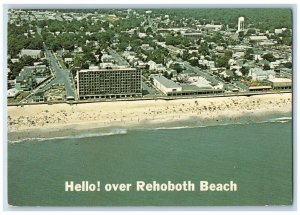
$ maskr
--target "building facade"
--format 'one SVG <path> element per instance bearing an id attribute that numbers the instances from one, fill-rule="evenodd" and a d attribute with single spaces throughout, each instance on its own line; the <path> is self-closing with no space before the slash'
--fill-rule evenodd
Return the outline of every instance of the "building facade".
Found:
<path id="1" fill-rule="evenodd" d="M 77 93 L 79 99 L 87 99 L 94 98 L 92 99 L 109 98 L 119 98 L 134 97 L 138 97 L 142 96 L 141 77 L 141 71 L 134 68 L 121 68 L 116 69 L 90 69 L 77 71 Z"/>
<path id="2" fill-rule="evenodd" d="M 153 83 L 156 88 L 157 88 L 166 95 L 170 95 L 176 92 L 181 92 L 183 88 L 176 83 L 171 80 L 168 79 L 163 76 L 159 75 L 157 76 L 153 76 Z"/>
<path id="3" fill-rule="evenodd" d="M 43 52 L 40 50 L 23 49 L 22 49 L 19 55 L 20 57 L 29 56 L 35 59 L 40 58 L 44 57 L 43 56 Z"/>

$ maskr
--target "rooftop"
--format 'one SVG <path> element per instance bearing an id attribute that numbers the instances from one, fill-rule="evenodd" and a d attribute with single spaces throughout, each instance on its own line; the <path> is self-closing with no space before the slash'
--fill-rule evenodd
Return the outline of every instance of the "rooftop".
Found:
<path id="1" fill-rule="evenodd" d="M 170 80 L 163 76 L 159 75 L 160 76 L 155 76 L 152 78 L 158 81 L 158 82 L 168 88 L 176 88 L 181 87 L 178 84 L 171 80 Z"/>
<path id="2" fill-rule="evenodd" d="M 93 68 L 91 69 L 86 69 L 78 71 L 79 72 L 88 72 L 92 71 L 97 72 L 112 71 L 134 71 L 137 69 L 133 68 L 120 68 L 104 69 Z"/>
<path id="3" fill-rule="evenodd" d="M 292 82 L 292 80 L 287 78 L 272 78 L 274 79 L 269 79 L 269 81 L 274 83 L 287 82 Z"/>
<path id="4" fill-rule="evenodd" d="M 267 40 L 269 39 L 265 36 L 249 36 L 249 39 L 252 40 Z"/>
<path id="5" fill-rule="evenodd" d="M 37 50 L 27 49 L 22 49 L 21 51 L 21 55 L 39 55 L 41 52 L 41 50 Z"/>

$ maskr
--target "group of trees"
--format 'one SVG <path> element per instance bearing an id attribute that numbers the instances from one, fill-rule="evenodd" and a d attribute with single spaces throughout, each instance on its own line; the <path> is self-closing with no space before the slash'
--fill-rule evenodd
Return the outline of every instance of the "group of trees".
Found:
<path id="1" fill-rule="evenodd" d="M 225 68 L 229 69 L 229 67 L 228 63 L 231 58 L 233 54 L 233 52 L 228 50 L 226 50 L 223 55 L 214 55 L 213 58 L 215 62 L 216 67 L 227 67 Z"/>
<path id="2" fill-rule="evenodd" d="M 7 42 L 8 54 L 10 54 L 12 58 L 15 58 L 20 53 L 21 49 L 35 49 L 42 50 L 43 48 L 43 41 L 41 36 L 35 33 L 36 34 L 31 35 L 29 31 L 30 30 L 32 29 L 32 26 L 28 24 L 28 25 L 25 24 L 21 26 L 19 26 L 12 24 L 8 24 L 8 33 Z M 27 33 L 27 36 L 24 34 Z"/>
<path id="3" fill-rule="evenodd" d="M 166 45 L 171 45 L 175 46 L 188 47 L 186 46 L 190 45 L 190 40 L 180 35 L 175 35 L 169 34 L 169 36 L 168 34 L 163 42 L 166 42 Z"/>
<path id="4" fill-rule="evenodd" d="M 160 47 L 162 48 L 156 49 L 152 52 L 148 54 L 147 59 L 149 61 L 151 60 L 159 64 L 163 64 L 167 62 L 164 61 L 169 57 L 169 53 L 167 49 Z"/>
<path id="5" fill-rule="evenodd" d="M 198 8 L 192 7 L 194 8 L 168 8 L 152 9 L 152 14 L 147 16 L 155 17 L 162 16 L 164 17 L 165 13 L 169 15 L 170 19 L 175 21 L 174 24 L 183 20 L 187 25 L 191 25 L 194 23 L 192 21 L 196 19 L 202 24 L 211 23 L 213 19 L 214 24 L 227 24 L 231 27 L 237 27 L 237 18 L 240 16 L 244 16 L 246 19 L 246 24 L 251 23 L 253 28 L 259 28 L 265 30 L 271 30 L 277 28 L 281 28 L 285 27 L 290 28 L 292 27 L 292 10 L 288 8 Z M 72 10 L 73 12 L 82 13 L 88 13 L 101 14 L 108 15 L 117 14 L 121 19 L 116 20 L 116 24 L 125 29 L 133 26 L 137 26 L 137 24 L 142 22 L 142 16 L 137 17 L 131 14 L 127 13 L 126 9 L 122 10 L 110 9 L 81 9 L 79 10 Z M 145 15 L 145 11 L 150 9 L 134 9 L 137 13 L 141 15 Z M 122 18 L 124 18 L 127 16 L 129 16 L 128 22 L 124 23 Z M 54 10 L 57 12 L 70 12 L 67 10 Z M 75 23 L 78 20 L 74 20 Z"/>
<path id="6" fill-rule="evenodd" d="M 290 30 L 286 30 L 281 33 L 275 36 L 275 38 L 278 42 L 280 44 L 291 46 L 292 44 L 292 34 Z"/>
<path id="7" fill-rule="evenodd" d="M 253 28 L 258 28 L 264 31 L 266 30 L 273 31 L 277 28 L 292 28 L 292 10 L 287 8 L 187 8 L 185 9 L 172 8 L 168 9 L 153 9 L 152 16 L 160 16 L 164 14 L 169 14 L 172 20 L 189 19 L 195 19 L 199 20 L 201 24 L 205 24 L 210 23 L 213 19 L 215 24 L 219 24 L 221 23 L 227 25 L 236 29 L 238 17 L 242 16 L 246 18 L 246 27 L 250 22 Z"/>
<path id="8" fill-rule="evenodd" d="M 200 43 L 199 51 L 199 55 L 200 54 L 204 56 L 209 55 L 209 46 L 207 42 L 202 42 L 204 43 Z"/>

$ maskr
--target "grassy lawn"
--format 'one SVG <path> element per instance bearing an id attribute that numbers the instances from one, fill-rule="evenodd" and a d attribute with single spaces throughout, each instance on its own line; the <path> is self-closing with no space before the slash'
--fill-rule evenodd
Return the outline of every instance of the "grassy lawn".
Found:
<path id="1" fill-rule="evenodd" d="M 15 98 L 8 98 L 7 103 L 8 101 L 8 104 L 18 103 L 24 98 L 30 94 L 30 92 L 22 92 Z"/>
<path id="2" fill-rule="evenodd" d="M 64 63 L 62 59 L 58 58 L 59 60 L 60 66 L 61 64 L 62 69 L 67 69 L 67 68 Z"/>
<path id="3" fill-rule="evenodd" d="M 62 69 L 67 69 L 67 68 L 64 63 L 61 57 L 60 57 L 56 54 L 54 54 L 56 58 L 57 60 L 58 58 L 59 64 L 60 65 Z"/>

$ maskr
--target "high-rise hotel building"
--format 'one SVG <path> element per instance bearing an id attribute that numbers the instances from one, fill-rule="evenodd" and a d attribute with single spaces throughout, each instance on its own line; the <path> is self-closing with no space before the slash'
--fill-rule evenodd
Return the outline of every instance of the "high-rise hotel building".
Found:
<path id="1" fill-rule="evenodd" d="M 86 99 L 95 98 L 93 99 L 102 98 L 117 98 L 134 97 L 138 97 L 142 96 L 141 77 L 141 71 L 134 68 L 115 68 L 111 69 L 89 69 L 77 71 L 77 94 L 79 99 Z"/>

